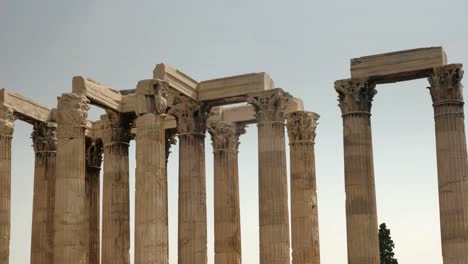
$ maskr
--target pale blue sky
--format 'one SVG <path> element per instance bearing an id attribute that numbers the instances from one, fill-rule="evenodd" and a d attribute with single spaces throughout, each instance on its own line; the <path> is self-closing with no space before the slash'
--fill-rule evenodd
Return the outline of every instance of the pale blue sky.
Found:
<path id="1" fill-rule="evenodd" d="M 0 86 L 30 97 L 48 106 L 56 106 L 56 95 L 71 91 L 71 80 L 73 75 L 86 75 L 118 89 L 134 88 L 139 79 L 151 78 L 154 65 L 163 61 L 200 80 L 260 71 L 268 72 L 278 86 L 304 99 L 306 109 L 322 115 L 317 132 L 316 154 L 322 264 L 346 263 L 345 204 L 341 120 L 333 85 L 334 80 L 349 77 L 349 58 L 404 49 L 443 45 L 450 63 L 468 62 L 468 15 L 468 2 L 461 0 L 437 1 L 433 0 L 353 1 L 130 1 L 51 1 L 0 0 Z M 396 246 L 396 255 L 402 264 L 409 263 L 441 264 L 434 129 L 431 104 L 426 79 L 409 82 L 379 86 L 372 113 L 375 167 L 379 222 L 386 222 L 391 229 Z M 34 156 L 31 146 L 29 125 L 17 121 L 13 144 L 11 264 L 29 263 Z M 258 263 L 258 222 L 256 129 L 253 125 L 242 138 L 239 156 L 243 261 L 248 264 Z M 170 263 L 177 263 L 177 146 L 173 152 L 169 166 L 170 232 Z M 211 145 L 208 137 L 206 153 L 209 241 L 209 263 L 213 263 L 213 177 Z M 134 189 L 134 143 L 131 149 L 131 189 Z M 93 110 L 90 117 L 96 119 L 100 112 Z"/>

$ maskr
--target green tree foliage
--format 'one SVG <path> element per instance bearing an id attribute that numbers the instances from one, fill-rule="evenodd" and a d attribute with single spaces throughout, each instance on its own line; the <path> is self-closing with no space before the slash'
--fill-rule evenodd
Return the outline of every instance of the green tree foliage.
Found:
<path id="1" fill-rule="evenodd" d="M 385 223 L 382 223 L 379 228 L 379 236 L 380 258 L 380 263 L 383 264 L 398 264 L 398 260 L 394 257 L 395 255 L 393 251 L 395 247 L 395 245 L 390 235 L 390 231 L 387 227 Z"/>

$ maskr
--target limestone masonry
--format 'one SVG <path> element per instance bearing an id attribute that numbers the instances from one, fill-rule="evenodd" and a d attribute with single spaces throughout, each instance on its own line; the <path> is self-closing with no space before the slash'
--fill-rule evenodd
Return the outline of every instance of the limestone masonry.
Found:
<path id="1" fill-rule="evenodd" d="M 179 143 L 178 246 L 178 264 L 207 264 L 207 214 L 205 172 L 205 139 L 207 132 L 212 140 L 214 160 L 214 255 L 216 264 L 238 264 L 242 263 L 238 168 L 238 145 L 247 125 L 258 124 L 259 191 L 259 252 L 261 264 L 320 264 L 319 230 L 314 146 L 319 115 L 305 110 L 302 101 L 276 86 L 267 73 L 254 73 L 197 82 L 182 72 L 164 64 L 158 64 L 153 73 L 153 78 L 139 81 L 134 89 L 118 91 L 89 78 L 77 76 L 72 80 L 72 92 L 59 95 L 56 108 L 48 108 L 6 89 L 0 89 L 0 264 L 9 264 L 11 193 L 11 143 L 16 119 L 33 125 L 32 137 L 35 162 L 31 252 L 31 264 L 130 264 L 129 155 L 130 140 L 136 140 L 134 264 L 169 264 L 167 168 L 171 145 Z M 427 78 L 434 108 L 439 186 L 440 213 L 444 264 L 468 264 L 468 168 L 461 80 L 463 76 L 462 64 L 448 64 L 442 47 L 410 50 L 351 59 L 351 79 L 337 80 L 335 84 L 343 120 L 348 259 L 349 264 L 380 264 L 371 129 L 371 107 L 377 84 Z M 106 110 L 99 120 L 88 120 L 87 114 L 90 103 Z M 287 183 L 286 141 L 290 144 L 290 188 Z M 103 169 L 103 194 L 100 193 L 100 173 Z"/>

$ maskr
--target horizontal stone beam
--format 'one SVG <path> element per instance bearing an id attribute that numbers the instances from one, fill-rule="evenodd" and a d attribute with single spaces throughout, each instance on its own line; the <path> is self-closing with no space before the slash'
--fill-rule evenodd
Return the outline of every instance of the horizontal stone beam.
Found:
<path id="1" fill-rule="evenodd" d="M 384 83 L 402 81 L 426 77 L 433 68 L 447 64 L 447 60 L 446 55 L 442 47 L 432 47 L 430 48 L 423 48 L 380 54 L 351 59 L 351 77 L 354 79 L 367 78 L 371 78 L 377 83 Z"/>
<path id="2" fill-rule="evenodd" d="M 51 110 L 45 106 L 38 103 L 31 99 L 5 89 L 0 89 L 0 103 L 14 110 L 15 116 L 21 120 L 32 124 L 38 121 L 41 122 L 46 122 L 50 121 L 51 115 Z"/>
<path id="3" fill-rule="evenodd" d="M 121 112 L 120 107 L 122 99 L 122 95 L 117 91 L 98 82 L 89 78 L 81 76 L 74 76 L 72 83 L 72 93 L 79 93 L 85 95 L 89 99 L 91 103 L 102 107 L 108 109 Z"/>
<path id="4" fill-rule="evenodd" d="M 167 65 L 160 63 L 162 64 L 157 64 L 153 72 L 153 79 L 158 79 L 163 80 L 168 82 L 170 87 L 176 90 L 182 94 L 194 100 L 197 100 L 197 87 L 198 83 L 190 77 L 182 72 L 178 70 Z"/>
<path id="5" fill-rule="evenodd" d="M 245 101 L 245 98 L 248 94 L 273 89 L 275 84 L 268 74 L 264 73 L 250 73 L 252 74 L 247 74 L 228 77 L 204 81 L 199 83 L 197 87 L 198 93 L 198 100 L 210 102 L 215 105 L 220 104 L 233 103 Z"/>

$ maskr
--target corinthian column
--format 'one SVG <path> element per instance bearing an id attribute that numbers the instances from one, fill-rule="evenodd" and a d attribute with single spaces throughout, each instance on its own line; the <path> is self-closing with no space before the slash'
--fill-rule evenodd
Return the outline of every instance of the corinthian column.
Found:
<path id="1" fill-rule="evenodd" d="M 32 137 L 35 154 L 34 186 L 32 224 L 31 249 L 31 264 L 46 264 L 53 263 L 53 218 L 55 198 L 56 149 L 57 145 L 56 128 L 56 123 L 35 123 L 33 129 Z"/>
<path id="2" fill-rule="evenodd" d="M 14 127 L 14 117 L 13 110 L 4 106 L 0 106 L 0 263 L 8 264 L 9 262 L 10 227 L 11 211 L 11 143 Z"/>
<path id="3" fill-rule="evenodd" d="M 56 160 L 56 193 L 54 217 L 54 263 L 81 264 L 87 264 L 89 251 L 88 244 L 88 223 L 85 187 L 85 129 L 88 106 L 88 100 L 84 95 L 73 93 L 67 93 L 58 98 L 57 121 L 57 139 L 58 137 Z"/>
<path id="4" fill-rule="evenodd" d="M 246 101 L 255 107 L 258 130 L 259 164 L 259 202 L 260 264 L 290 264 L 290 256 L 289 222 L 288 201 L 287 175 L 285 145 L 285 127 L 286 108 L 291 96 L 279 89 L 269 91 L 253 95 Z"/>
<path id="5" fill-rule="evenodd" d="M 167 107 L 165 96 L 168 85 L 166 82 L 150 80 L 139 81 L 136 91 L 137 101 L 138 106 L 137 113 L 138 117 L 135 121 L 136 129 L 136 167 L 135 230 L 135 264 L 159 263 L 164 264 L 168 264 L 168 227 L 167 192 L 165 134 L 164 123 L 166 107 Z"/>
<path id="6" fill-rule="evenodd" d="M 299 111 L 293 112 L 288 115 L 287 125 L 289 138 L 290 152 L 291 215 L 292 261 L 293 264 L 320 264 L 320 259 L 318 213 L 317 203 L 315 163 L 314 141 L 316 136 L 315 132 L 319 115 L 312 112 Z"/>
<path id="7" fill-rule="evenodd" d="M 129 198 L 129 159 L 128 155 L 130 138 L 130 134 L 129 121 L 122 115 L 115 112 L 108 111 L 108 114 L 100 117 L 103 123 L 102 138 L 104 146 L 104 166 L 103 199 L 103 216 L 102 259 L 102 264 L 130 264 L 130 259 L 129 253 L 130 247 Z"/>
<path id="8" fill-rule="evenodd" d="M 239 139 L 240 135 L 245 133 L 244 126 L 237 125 L 223 122 L 209 123 L 208 130 L 211 135 L 214 154 L 214 199 L 215 253 L 215 264 L 241 264 L 241 236 L 240 217 L 238 167 L 238 153 Z"/>
<path id="9" fill-rule="evenodd" d="M 169 113 L 177 118 L 177 129 L 179 137 L 179 183 L 178 224 L 178 264 L 207 264 L 207 237 L 206 192 L 205 165 L 205 143 L 206 121 L 208 109 L 203 105 L 191 101 L 171 106 Z"/>
<path id="10" fill-rule="evenodd" d="M 379 264 L 379 249 L 377 216 L 375 186 L 374 174 L 372 141 L 370 113 L 373 96 L 376 94 L 375 85 L 365 80 L 348 79 L 335 82 L 335 88 L 339 96 L 339 105 L 342 110 L 344 142 L 344 159 L 346 203 L 347 235 L 348 264 Z"/>
<path id="11" fill-rule="evenodd" d="M 453 64 L 435 68 L 429 77 L 430 87 L 429 87 L 433 103 L 435 123 L 437 158 L 440 216 L 443 260 L 444 264 L 464 264 L 468 262 L 468 162 L 465 131 L 462 86 L 461 82 L 463 75 L 462 64 Z"/>
<path id="12" fill-rule="evenodd" d="M 88 232 L 89 264 L 99 264 L 100 258 L 100 174 L 102 159 L 103 149 L 101 140 L 91 139 L 87 141 L 86 152 L 86 200 L 88 223 Z"/>

